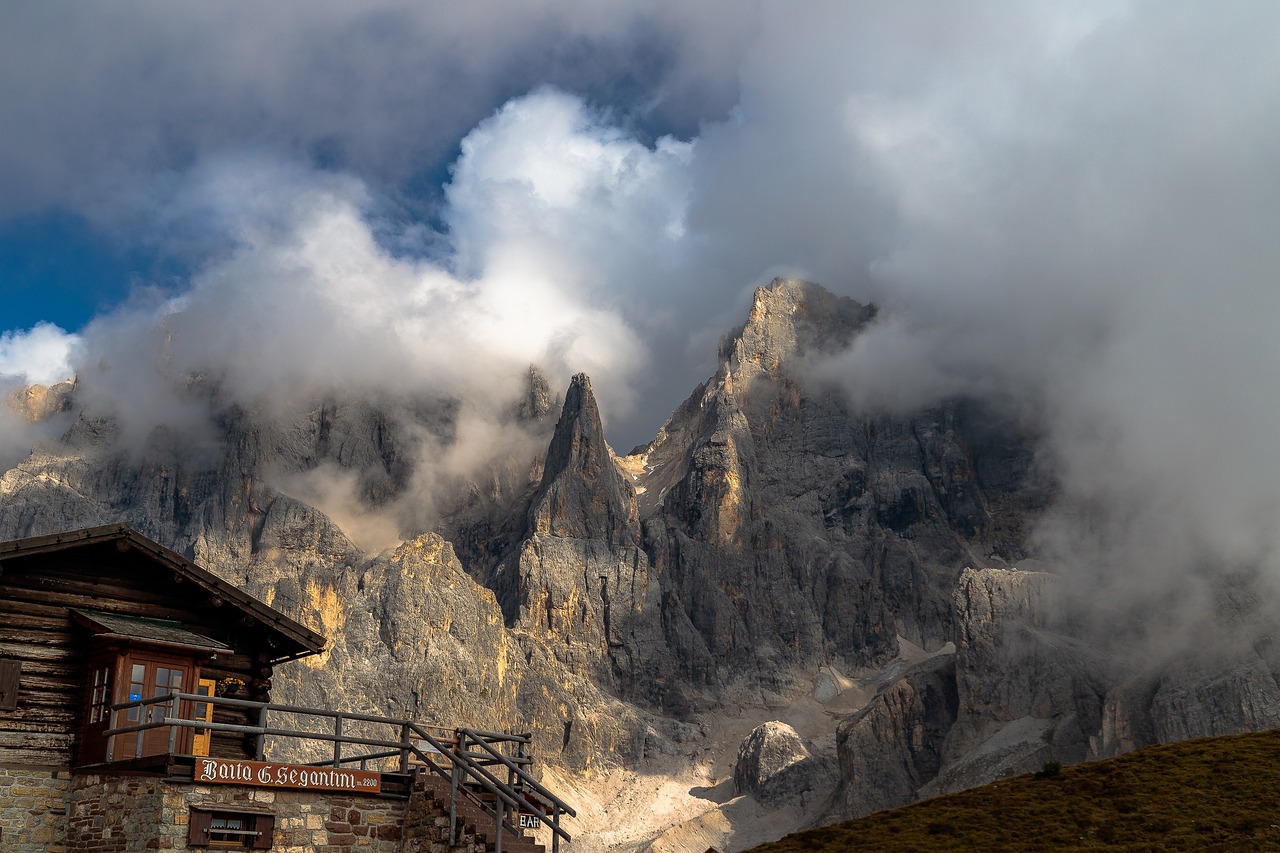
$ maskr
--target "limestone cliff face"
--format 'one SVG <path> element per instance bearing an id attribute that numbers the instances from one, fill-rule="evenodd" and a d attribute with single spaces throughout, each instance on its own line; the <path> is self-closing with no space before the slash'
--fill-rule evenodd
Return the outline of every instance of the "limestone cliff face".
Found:
<path id="1" fill-rule="evenodd" d="M 523 537 L 510 547 L 506 570 L 514 575 L 508 619 L 516 632 L 551 649 L 558 666 L 630 699 L 633 685 L 647 681 L 663 668 L 664 646 L 661 635 L 659 589 L 651 576 L 651 566 L 642 548 L 634 490 L 623 477 L 606 442 L 589 378 L 575 375 L 565 397 L 562 413 L 548 448 L 541 481 L 531 497 Z"/>
<path id="2" fill-rule="evenodd" d="M 69 381 L 50 386 L 33 385 L 18 389 L 10 393 L 7 404 L 29 422 L 40 422 L 70 411 L 74 404 L 75 382 Z"/>
<path id="3" fill-rule="evenodd" d="M 803 382 L 802 361 L 848 341 L 875 316 L 873 310 L 804 282 L 780 281 L 758 290 L 746 324 L 722 345 L 723 364 L 716 376 L 676 411 L 653 442 L 626 461 L 639 491 L 647 552 L 694 631 L 684 679 L 724 688 L 740 671 L 768 673 L 758 686 L 784 692 L 792 675 L 831 660 L 852 668 L 889 660 L 895 652 L 897 635 L 935 646 L 951 635 L 951 589 L 963 564 L 1018 557 L 1021 525 L 1045 496 L 1031 476 L 1031 444 L 1014 432 L 997 430 L 995 417 L 973 406 L 957 405 L 923 413 L 909 422 L 852 412 L 838 395 Z M 1001 476 L 983 476 L 999 467 Z"/>
<path id="4" fill-rule="evenodd" d="M 1038 769 L 1048 760 L 1069 762 L 1107 756 L 1152 743 L 1270 728 L 1280 724 L 1280 701 L 1275 676 L 1255 648 L 1206 644 L 1193 652 L 1142 661 L 1071 623 L 1058 605 L 1060 579 L 1052 574 L 1004 569 L 964 569 L 954 589 L 954 653 L 945 651 L 884 679 L 872 701 L 838 725 L 838 747 L 843 783 L 842 815 L 852 816 Z"/>

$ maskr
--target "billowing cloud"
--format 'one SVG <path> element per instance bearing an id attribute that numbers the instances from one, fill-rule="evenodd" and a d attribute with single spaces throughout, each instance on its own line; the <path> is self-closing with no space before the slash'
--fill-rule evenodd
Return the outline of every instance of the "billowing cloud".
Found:
<path id="1" fill-rule="evenodd" d="M 71 351 L 78 339 L 56 326 L 48 323 L 41 323 L 26 331 L 11 331 L 0 333 L 0 381 L 20 382 L 49 385 L 72 378 Z"/>
<path id="2" fill-rule="evenodd" d="M 820 370 L 862 404 L 901 408 L 950 394 L 971 393 L 994 398 L 1038 421 L 1063 488 L 1062 503 L 1041 530 L 1044 554 L 1119 590 L 1149 594 L 1229 569 L 1264 566 L 1280 577 L 1276 519 L 1280 509 L 1280 457 L 1269 451 L 1269 426 L 1280 416 L 1280 400 L 1262 390 L 1280 373 L 1280 348 L 1272 328 L 1280 312 L 1280 254 L 1271 236 L 1280 222 L 1274 191 L 1280 168 L 1265 152 L 1280 142 L 1280 62 L 1267 46 L 1280 28 L 1275 9 L 1238 3 L 1207 19 L 1142 3 L 1101 9 L 1034 10 L 1039 27 L 1009 30 L 994 18 L 976 16 L 948 37 L 948 74 L 917 76 L 903 92 L 859 92 L 845 101 L 845 127 L 867 159 L 864 176 L 894 207 L 894 227 L 869 269 L 887 310 L 880 325 Z"/>

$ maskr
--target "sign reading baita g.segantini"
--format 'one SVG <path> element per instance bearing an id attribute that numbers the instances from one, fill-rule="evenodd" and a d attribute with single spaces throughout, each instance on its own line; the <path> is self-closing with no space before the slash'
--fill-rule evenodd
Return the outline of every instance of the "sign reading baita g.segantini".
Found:
<path id="1" fill-rule="evenodd" d="M 279 764 L 266 762 L 212 758 L 198 758 L 195 765 L 193 781 L 197 783 L 216 784 L 236 784 L 259 787 L 345 791 L 361 793 L 378 793 L 381 789 L 381 774 L 376 772 L 348 769 L 312 766 Z"/>

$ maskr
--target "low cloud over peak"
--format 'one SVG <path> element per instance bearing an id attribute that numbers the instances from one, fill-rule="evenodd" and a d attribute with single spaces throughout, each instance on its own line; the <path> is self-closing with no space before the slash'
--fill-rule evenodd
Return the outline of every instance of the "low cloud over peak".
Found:
<path id="1" fill-rule="evenodd" d="M 76 370 L 84 399 L 119 408 L 139 429 L 174 414 L 173 388 L 192 373 L 214 378 L 228 397 L 246 402 L 354 389 L 456 395 L 479 413 L 506 411 L 533 362 L 560 388 L 578 371 L 590 373 L 615 445 L 640 443 L 711 366 L 715 338 L 740 321 L 749 290 L 782 269 L 883 308 L 875 327 L 813 371 L 846 390 L 854 407 L 911 409 L 960 393 L 993 398 L 1041 424 L 1066 503 L 1043 536 L 1065 560 L 1075 541 L 1078 561 L 1148 566 L 1155 578 L 1170 564 L 1263 564 L 1280 576 L 1273 521 L 1280 506 L 1280 457 L 1270 445 L 1280 353 L 1271 327 L 1279 316 L 1280 124 L 1280 11 L 1271 3 L 1231 3 L 1210 9 L 1169 4 L 921 4 L 711 5 L 645 4 L 624 13 L 581 3 L 491 4 L 444 14 L 387 1 L 372 10 L 281 4 L 275 17 L 250 28 L 233 6 L 184 11 L 141 4 L 118 22 L 80 9 L 63 31 L 33 6 L 0 35 L 0 97 L 16 120 L 0 147 L 0 173 L 10 185 L 0 215 L 68 207 L 115 236 L 187 258 L 193 272 L 179 281 L 141 282 L 134 297 L 72 336 L 52 327 L 8 331 L 0 342 L 0 373 L 10 385 Z M 1081 531 L 1079 507 L 1103 505 L 1125 522 L 1117 532 Z M 74 33 L 99 32 L 76 57 Z"/>

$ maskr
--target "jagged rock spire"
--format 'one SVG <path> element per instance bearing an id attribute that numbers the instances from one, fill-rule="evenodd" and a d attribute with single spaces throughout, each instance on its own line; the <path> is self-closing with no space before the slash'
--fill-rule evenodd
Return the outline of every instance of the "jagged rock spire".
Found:
<path id="1" fill-rule="evenodd" d="M 559 421 L 549 446 L 542 480 L 532 503 L 529 516 L 529 532 L 580 539 L 604 539 L 612 543 L 636 540 L 639 533 L 634 494 L 616 465 L 612 452 L 605 440 L 599 413 L 588 376 L 578 373 L 571 381 Z"/>

